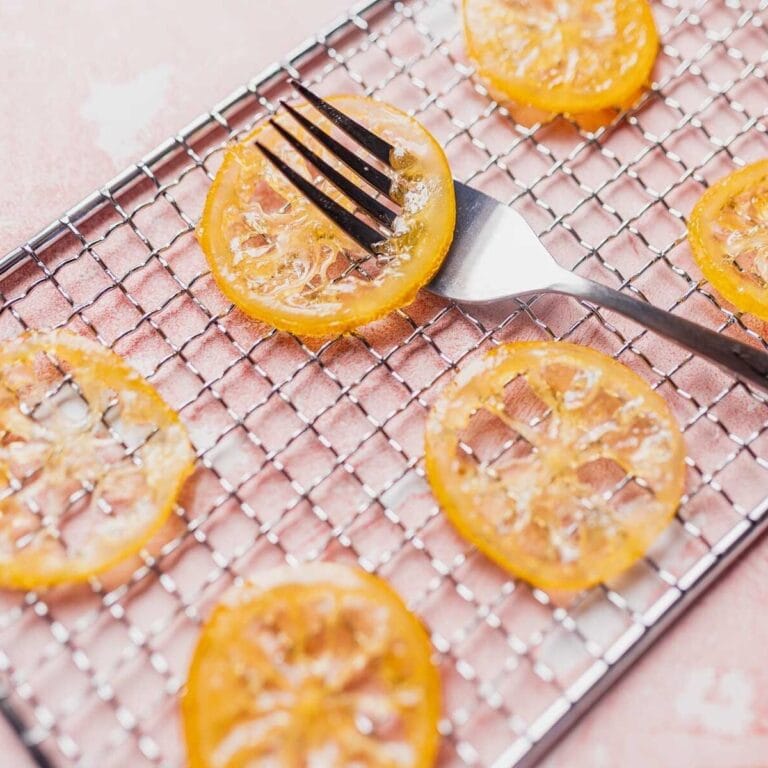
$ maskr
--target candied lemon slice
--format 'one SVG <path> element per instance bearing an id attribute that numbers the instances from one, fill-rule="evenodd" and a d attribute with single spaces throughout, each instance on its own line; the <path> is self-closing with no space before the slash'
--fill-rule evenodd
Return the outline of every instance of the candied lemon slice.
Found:
<path id="1" fill-rule="evenodd" d="M 695 259 L 706 278 L 720 294 L 742 311 L 751 313 L 768 322 L 768 160 L 762 160 L 732 173 L 711 186 L 695 205 L 689 220 L 689 239 Z"/>
<path id="2" fill-rule="evenodd" d="M 327 563 L 317 563 L 294 568 L 282 568 L 259 576 L 259 581 L 231 591 L 214 611 L 204 627 L 191 663 L 182 709 L 190 768 L 244 768 L 258 765 L 291 768 L 298 766 L 357 766 L 368 768 L 426 768 L 434 763 L 438 737 L 439 681 L 426 631 L 387 583 L 358 569 Z"/>
<path id="3" fill-rule="evenodd" d="M 614 576 L 638 559 L 674 515 L 683 490 L 685 453 L 682 435 L 664 399 L 627 367 L 593 350 L 568 343 L 522 342 L 500 346 L 461 371 L 446 388 L 429 414 L 426 432 L 426 467 L 433 490 L 456 528 L 478 548 L 510 572 L 543 588 L 580 589 Z"/>
<path id="4" fill-rule="evenodd" d="M 185 430 L 176 413 L 166 405 L 154 388 L 115 354 L 98 343 L 66 331 L 25 333 L 0 347 L 0 585 L 27 589 L 83 580 L 104 571 L 138 551 L 166 521 L 182 484 L 194 467 L 194 454 Z"/>
<path id="5" fill-rule="evenodd" d="M 585 113 L 612 107 L 623 107 L 648 81 L 659 47 L 658 37 L 649 3 L 642 0 L 463 0 L 465 34 L 469 56 L 476 62 L 479 73 L 500 96 L 552 113 Z"/>
<path id="6" fill-rule="evenodd" d="M 325 217 L 266 160 L 253 141 L 260 140 L 308 178 L 313 178 L 303 158 L 267 123 L 228 149 L 208 196 L 197 234 L 215 279 L 222 292 L 244 312 L 278 328 L 299 334 L 317 336 L 346 332 L 411 302 L 439 267 L 452 241 L 455 222 L 455 200 L 450 169 L 442 148 L 421 124 L 391 106 L 357 96 L 336 96 L 328 101 L 394 146 L 394 195 L 403 208 L 395 223 L 393 236 L 384 240 L 375 257 L 365 252 Z M 285 125 L 307 142 L 322 158 L 359 183 L 356 177 L 285 116 Z M 313 121 L 332 134 L 334 129 L 326 118 L 307 112 Z M 318 186 L 335 199 L 341 199 L 329 182 L 318 180 Z"/>

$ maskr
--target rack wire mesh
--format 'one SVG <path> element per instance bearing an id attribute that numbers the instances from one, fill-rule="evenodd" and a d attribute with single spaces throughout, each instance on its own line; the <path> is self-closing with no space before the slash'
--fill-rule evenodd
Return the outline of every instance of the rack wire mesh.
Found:
<path id="1" fill-rule="evenodd" d="M 458 177 L 519 208 L 559 260 L 570 268 L 763 347 L 762 325 L 724 305 L 700 277 L 686 247 L 684 215 L 707 184 L 732 168 L 766 155 L 766 0 L 657 0 L 653 6 L 663 41 L 653 86 L 631 109 L 594 126 L 566 118 L 542 119 L 509 111 L 489 97 L 463 56 L 457 9 L 451 0 L 366 3 L 217 106 L 2 261 L 17 268 L 1 282 L 0 332 L 5 339 L 26 328 L 71 326 L 111 346 L 150 379 L 189 425 L 199 463 L 167 532 L 119 577 L 41 593 L 0 593 L 0 704 L 40 766 L 179 766 L 184 763 L 176 704 L 201 619 L 227 586 L 277 564 L 320 558 L 354 562 L 389 579 L 424 620 L 440 659 L 444 690 L 442 765 L 530 766 L 667 626 L 763 530 L 768 504 L 768 411 L 762 396 L 623 319 L 564 298 L 538 297 L 503 313 L 469 310 L 424 294 L 411 306 L 348 336 L 309 342 L 245 319 L 216 290 L 195 240 L 194 225 L 224 146 L 274 109 L 292 75 L 326 92 L 364 91 L 412 111 L 441 140 Z M 672 526 L 640 564 L 610 584 L 576 595 L 552 595 L 511 580 L 455 535 L 441 515 L 423 476 L 421 435 L 426 409 L 457 366 L 495 343 L 518 338 L 568 339 L 600 348 L 640 372 L 666 397 L 684 429 L 688 445 L 686 497 Z"/>

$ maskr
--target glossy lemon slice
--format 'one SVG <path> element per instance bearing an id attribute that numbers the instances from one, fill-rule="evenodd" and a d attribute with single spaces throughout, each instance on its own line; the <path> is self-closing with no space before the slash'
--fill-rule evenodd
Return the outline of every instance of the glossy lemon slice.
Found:
<path id="1" fill-rule="evenodd" d="M 543 588 L 580 589 L 612 577 L 636 561 L 674 515 L 683 490 L 685 453 L 681 433 L 665 401 L 629 368 L 591 349 L 565 343 L 522 342 L 503 345 L 463 369 L 441 395 L 429 415 L 426 433 L 426 466 L 430 482 L 447 515 L 462 535 L 511 573 Z"/>
<path id="2" fill-rule="evenodd" d="M 438 675 L 431 661 L 431 645 L 422 626 L 385 582 L 360 570 L 327 562 L 263 573 L 256 582 L 230 592 L 207 621 L 193 657 L 182 705 L 190 768 L 245 768 L 252 765 L 291 768 L 299 766 L 357 766 L 368 768 L 426 768 L 433 765 L 437 746 L 437 722 L 440 704 Z"/>
<path id="3" fill-rule="evenodd" d="M 768 320 L 768 160 L 762 160 L 735 172 L 712 185 L 696 204 L 689 220 L 689 239 L 694 256 L 706 278 L 720 294 L 742 311 L 751 313 L 764 320 Z"/>
<path id="4" fill-rule="evenodd" d="M 476 62 L 479 73 L 496 93 L 513 101 L 553 113 L 587 113 L 613 107 L 623 107 L 647 83 L 656 58 L 659 41 L 648 0 L 463 0 L 464 28 L 469 56 Z"/>
<path id="5" fill-rule="evenodd" d="M 380 317 L 394 309 L 410 303 L 438 269 L 451 243 L 455 221 L 455 203 L 451 173 L 443 150 L 423 126 L 395 108 L 370 99 L 353 96 L 337 96 L 329 101 L 395 147 L 392 160 L 395 166 L 395 196 L 404 208 L 395 223 L 395 235 L 384 240 L 375 257 L 363 251 L 317 210 L 264 157 L 254 144 L 257 139 L 311 179 L 311 172 L 296 151 L 267 123 L 258 127 L 241 142 L 229 148 L 209 192 L 197 234 L 216 281 L 223 293 L 247 314 L 285 331 L 314 336 L 342 333 Z M 359 183 L 356 177 L 284 115 L 279 119 L 323 158 Z M 324 117 L 308 112 L 313 121 L 332 134 L 334 129 Z M 318 181 L 319 188 L 338 200 L 340 196 L 328 182 Z"/>
<path id="6" fill-rule="evenodd" d="M 85 580 L 104 571 L 138 551 L 166 521 L 182 484 L 194 466 L 194 453 L 178 415 L 165 404 L 154 388 L 114 353 L 95 342 L 66 331 L 45 333 L 31 332 L 4 343 L 0 349 L 0 586 L 32 588 Z"/>

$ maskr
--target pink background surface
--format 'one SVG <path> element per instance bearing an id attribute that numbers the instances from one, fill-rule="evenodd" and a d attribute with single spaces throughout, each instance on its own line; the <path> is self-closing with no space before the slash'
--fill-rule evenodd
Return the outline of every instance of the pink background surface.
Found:
<path id="1" fill-rule="evenodd" d="M 5 118 L 0 125 L 0 250 L 7 251 L 68 207 L 335 16 L 350 0 L 221 1 L 217 3 L 123 2 L 87 0 L 69 4 L 26 0 L 0 0 L 0 107 Z M 763 608 L 768 591 L 768 543 L 762 542 L 695 607 L 594 709 L 544 762 L 547 767 L 668 766 L 755 768 L 768 765 L 768 677 L 764 659 L 768 628 Z M 23 753 L 15 754 L 15 740 L 0 724 L 0 766 L 27 768 Z"/>

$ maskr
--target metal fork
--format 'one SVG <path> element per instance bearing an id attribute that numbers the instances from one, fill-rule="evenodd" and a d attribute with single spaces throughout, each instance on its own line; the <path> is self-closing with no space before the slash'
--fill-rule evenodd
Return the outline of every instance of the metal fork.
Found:
<path id="1" fill-rule="evenodd" d="M 489 196 L 455 180 L 457 219 L 453 242 L 440 270 L 427 287 L 431 292 L 460 303 L 489 304 L 544 293 L 565 294 L 618 312 L 768 393 L 768 354 L 621 292 L 577 275 L 562 267 L 555 261 L 520 214 Z M 315 205 L 341 229 L 370 254 L 376 255 L 376 248 L 391 232 L 397 213 L 331 166 L 273 118 L 271 122 L 278 132 L 361 212 L 367 214 L 374 227 L 331 198 L 262 144 L 256 144 L 272 164 Z M 353 152 L 284 100 L 282 107 L 305 131 L 375 190 L 396 205 L 392 196 L 393 182 L 391 176 L 377 168 L 365 154 L 392 170 L 392 146 L 296 81 L 291 84 L 311 105 L 351 138 L 364 152 L 360 155 Z"/>

